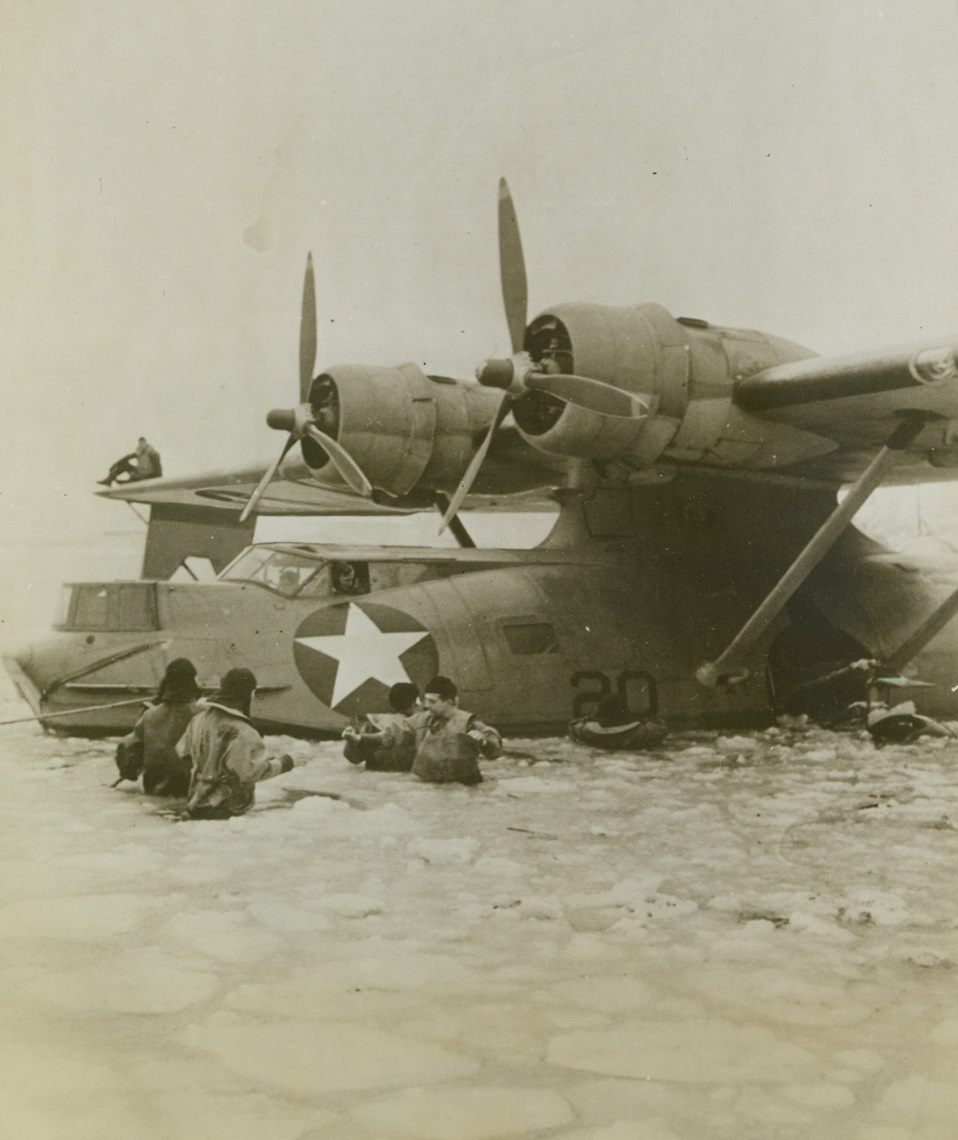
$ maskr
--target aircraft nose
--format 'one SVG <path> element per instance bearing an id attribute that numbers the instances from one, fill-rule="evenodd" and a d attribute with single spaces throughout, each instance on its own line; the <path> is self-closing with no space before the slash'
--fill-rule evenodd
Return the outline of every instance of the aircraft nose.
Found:
<path id="1" fill-rule="evenodd" d="M 7 673 L 20 695 L 30 704 L 34 711 L 38 711 L 40 696 L 45 686 L 42 669 L 38 675 L 33 643 L 17 647 L 4 654 L 3 661 Z"/>
<path id="2" fill-rule="evenodd" d="M 23 694 L 32 704 L 66 677 L 76 665 L 76 651 L 74 646 L 60 638 L 36 641 L 19 646 L 4 658 L 5 666 Z"/>

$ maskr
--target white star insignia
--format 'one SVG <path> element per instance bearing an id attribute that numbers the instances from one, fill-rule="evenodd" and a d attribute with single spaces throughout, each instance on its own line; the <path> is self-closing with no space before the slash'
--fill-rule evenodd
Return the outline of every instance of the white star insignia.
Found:
<path id="1" fill-rule="evenodd" d="M 344 632 L 339 635 L 322 635 L 297 638 L 298 643 L 339 661 L 330 706 L 334 707 L 368 680 L 374 678 L 387 686 L 411 680 L 400 659 L 401 655 L 428 635 L 428 631 L 384 632 L 355 604 L 349 602 Z"/>

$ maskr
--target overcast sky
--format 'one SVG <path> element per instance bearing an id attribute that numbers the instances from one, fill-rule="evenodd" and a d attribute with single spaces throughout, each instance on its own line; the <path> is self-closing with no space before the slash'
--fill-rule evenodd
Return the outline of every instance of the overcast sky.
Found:
<path id="1" fill-rule="evenodd" d="M 6 0 L 0 44 L 0 138 L 3 278 L 0 347 L 4 395 L 0 479 L 3 535 L 103 524 L 120 508 L 91 501 L 89 491 L 108 463 L 144 434 L 158 446 L 172 475 L 272 454 L 283 441 L 262 422 L 267 408 L 295 398 L 300 292 L 306 252 L 315 253 L 320 314 L 320 363 L 416 361 L 430 370 L 469 378 L 478 360 L 509 345 L 499 289 L 496 244 L 496 180 L 507 176 L 517 205 L 530 283 L 530 315 L 556 301 L 660 302 L 673 312 L 779 333 L 824 353 L 856 350 L 958 332 L 958 66 L 958 8 L 953 0 L 776 2 L 772 0 L 556 0 L 365 2 L 330 0 L 87 0 Z"/>

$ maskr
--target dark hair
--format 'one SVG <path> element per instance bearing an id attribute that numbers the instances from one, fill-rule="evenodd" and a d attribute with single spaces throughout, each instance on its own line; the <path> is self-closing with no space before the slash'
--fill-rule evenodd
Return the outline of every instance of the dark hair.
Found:
<path id="1" fill-rule="evenodd" d="M 412 707 L 418 698 L 419 694 L 418 686 L 410 682 L 400 682 L 395 684 L 390 688 L 388 696 L 390 707 L 397 712 L 403 712 Z"/>
<path id="2" fill-rule="evenodd" d="M 194 700 L 202 693 L 196 681 L 197 669 L 188 658 L 176 658 L 168 664 L 157 691 L 157 699 L 162 702 L 185 703 Z"/>
<path id="3" fill-rule="evenodd" d="M 434 694 L 447 701 L 455 699 L 458 695 L 458 691 L 454 682 L 448 677 L 441 675 L 437 675 L 430 680 L 425 687 L 424 692 L 428 694 Z"/>
<path id="4" fill-rule="evenodd" d="M 599 699 L 596 709 L 595 717 L 601 727 L 608 728 L 624 725 L 632 722 L 635 718 L 629 711 L 623 697 L 618 694 L 606 694 Z"/>
<path id="5" fill-rule="evenodd" d="M 223 677 L 214 699 L 239 707 L 244 713 L 249 714 L 251 697 L 257 686 L 257 680 L 252 671 L 244 667 L 237 667 L 229 670 Z"/>

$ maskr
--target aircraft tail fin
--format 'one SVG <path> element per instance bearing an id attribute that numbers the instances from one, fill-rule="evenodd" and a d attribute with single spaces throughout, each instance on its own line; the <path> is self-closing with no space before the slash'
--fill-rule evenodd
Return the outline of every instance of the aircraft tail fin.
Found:
<path id="1" fill-rule="evenodd" d="M 237 512 L 210 507 L 178 504 L 152 503 L 141 574 L 144 579 L 169 579 L 188 557 L 208 558 L 217 572 L 224 568 L 237 554 L 253 541 L 256 517 L 240 523 Z"/>

